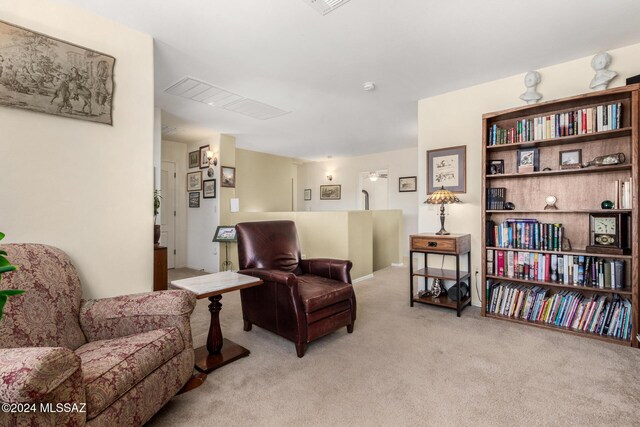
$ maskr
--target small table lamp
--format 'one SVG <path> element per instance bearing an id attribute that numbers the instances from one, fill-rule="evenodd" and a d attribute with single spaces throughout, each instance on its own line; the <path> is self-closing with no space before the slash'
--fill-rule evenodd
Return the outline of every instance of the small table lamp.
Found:
<path id="1" fill-rule="evenodd" d="M 429 195 L 427 199 L 424 203 L 429 204 L 440 204 L 440 215 L 441 229 L 435 234 L 440 235 L 446 235 L 451 234 L 444 229 L 445 216 L 445 210 L 444 205 L 454 203 L 460 203 L 460 201 L 451 191 L 444 189 L 444 186 L 443 186 L 438 190 Z"/>

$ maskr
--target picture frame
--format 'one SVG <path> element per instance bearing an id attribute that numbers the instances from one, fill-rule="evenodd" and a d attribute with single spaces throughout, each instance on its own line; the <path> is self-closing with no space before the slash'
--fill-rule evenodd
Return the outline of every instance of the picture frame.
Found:
<path id="1" fill-rule="evenodd" d="M 189 198 L 188 200 L 189 208 L 199 208 L 200 206 L 200 193 L 198 192 L 189 192 Z"/>
<path id="2" fill-rule="evenodd" d="M 310 201 L 312 199 L 311 196 L 311 189 L 304 189 L 304 200 L 306 201 Z"/>
<path id="3" fill-rule="evenodd" d="M 559 165 L 561 170 L 568 169 L 576 169 L 582 167 L 582 149 L 575 149 L 571 150 L 559 151 Z"/>
<path id="4" fill-rule="evenodd" d="M 486 172 L 491 175 L 504 174 L 504 160 L 491 160 L 489 163 L 489 170 Z"/>
<path id="5" fill-rule="evenodd" d="M 208 180 L 204 180 L 203 183 L 203 199 L 215 199 L 216 197 L 216 179 L 210 179 Z"/>
<path id="6" fill-rule="evenodd" d="M 195 171 L 197 172 L 193 172 L 187 173 L 187 192 L 198 191 L 202 190 L 202 175 L 201 171 Z"/>
<path id="7" fill-rule="evenodd" d="M 209 160 L 208 160 L 206 155 L 206 151 L 210 150 L 210 146 L 209 145 L 205 145 L 200 147 L 199 148 L 199 165 L 200 169 L 205 169 L 209 167 Z"/>
<path id="8" fill-rule="evenodd" d="M 320 200 L 341 200 L 341 185 L 320 185 Z"/>
<path id="9" fill-rule="evenodd" d="M 519 149 L 516 154 L 517 158 L 517 173 L 530 173 L 535 172 L 539 170 L 539 148 L 528 148 L 526 149 Z"/>
<path id="10" fill-rule="evenodd" d="M 227 243 L 232 242 L 236 242 L 237 239 L 236 234 L 236 230 L 235 226 L 227 226 L 223 225 L 217 227 L 214 235 L 213 242 L 225 242 Z"/>
<path id="11" fill-rule="evenodd" d="M 406 177 L 399 177 L 399 192 L 416 192 L 417 190 L 417 176 L 410 176 Z"/>
<path id="12" fill-rule="evenodd" d="M 221 166 L 221 187 L 235 188 L 236 184 L 236 167 Z"/>
<path id="13" fill-rule="evenodd" d="M 195 151 L 189 152 L 188 157 L 188 168 L 190 169 L 199 167 L 200 161 L 200 154 L 199 150 Z"/>
<path id="14" fill-rule="evenodd" d="M 426 165 L 427 173 L 427 193 L 431 194 L 442 187 L 454 193 L 466 193 L 466 145 L 463 145 L 427 151 L 427 161 Z"/>
<path id="15" fill-rule="evenodd" d="M 11 82 L 0 85 L 1 106 L 20 109 L 91 122 L 113 125 L 113 112 L 115 85 L 114 78 L 115 57 L 41 33 L 0 20 L 0 47 L 3 71 L 2 79 Z M 30 80 L 23 80 L 22 74 L 27 74 Z M 39 80 L 37 83 L 33 76 Z"/>

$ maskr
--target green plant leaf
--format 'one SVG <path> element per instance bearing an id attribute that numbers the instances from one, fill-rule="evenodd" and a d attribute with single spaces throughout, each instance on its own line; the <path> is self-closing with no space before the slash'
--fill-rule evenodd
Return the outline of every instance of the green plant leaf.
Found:
<path id="1" fill-rule="evenodd" d="M 11 271 L 15 271 L 16 270 L 16 266 L 12 265 L 6 265 L 8 266 L 4 266 L 0 267 L 0 274 Z"/>
<path id="2" fill-rule="evenodd" d="M 6 251 L 2 250 L 0 250 L 0 255 L 6 256 L 8 255 Z"/>
<path id="3" fill-rule="evenodd" d="M 3 309 L 6 303 L 7 299 L 7 297 L 5 296 L 0 296 L 0 319 L 2 319 Z"/>
<path id="4" fill-rule="evenodd" d="M 0 297 L 4 296 L 5 297 L 19 295 L 25 293 L 25 291 L 23 290 L 5 289 L 7 290 L 0 290 Z"/>
<path id="5" fill-rule="evenodd" d="M 0 233 L 0 240 L 2 240 L 5 236 L 5 234 L 1 232 Z"/>

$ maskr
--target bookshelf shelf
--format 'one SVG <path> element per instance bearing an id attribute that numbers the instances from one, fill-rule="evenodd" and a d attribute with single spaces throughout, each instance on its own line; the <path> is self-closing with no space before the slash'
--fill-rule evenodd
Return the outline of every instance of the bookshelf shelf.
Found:
<path id="1" fill-rule="evenodd" d="M 522 252 L 550 254 L 564 255 L 591 256 L 596 256 L 600 258 L 622 259 L 626 259 L 631 260 L 633 256 L 629 255 L 621 255 L 599 254 L 591 253 L 584 250 L 558 251 L 537 250 L 533 249 L 526 249 L 504 248 L 492 246 L 486 246 L 486 250 L 505 250 L 517 252 Z"/>
<path id="2" fill-rule="evenodd" d="M 640 347 L 640 235 L 639 198 L 640 175 L 638 167 L 640 159 L 640 83 L 556 100 L 483 114 L 482 161 L 482 312 L 483 316 L 629 346 Z M 581 316 L 597 314 L 585 311 L 594 302 L 601 307 L 613 308 L 605 319 L 604 308 L 593 321 L 601 322 L 602 330 L 617 321 L 616 337 L 600 335 L 546 323 L 523 320 L 524 306 L 514 306 L 519 315 L 511 317 L 489 312 L 490 299 L 503 298 L 503 289 L 510 290 L 511 295 L 522 295 L 521 286 L 541 288 L 533 293 L 543 304 L 579 304 Z M 577 256 L 599 261 L 587 271 L 607 283 L 620 276 L 619 267 L 626 289 L 599 288 L 552 282 L 497 276 L 497 266 L 512 275 L 512 268 L 535 264 L 538 276 L 560 266 L 560 261 L 569 259 L 569 274 L 585 274 L 581 264 L 570 259 Z M 629 220 L 628 251 L 623 255 L 591 253 L 584 250 L 591 242 L 589 215 L 602 213 L 621 214 Z M 553 241 L 553 227 L 560 229 L 555 238 L 568 238 L 575 249 L 562 251 L 504 248 L 493 242 L 494 236 L 521 241 L 544 243 L 548 230 L 542 226 L 530 227 L 518 224 L 532 224 L 531 219 L 543 224 L 555 224 L 548 229 Z M 626 159 L 624 164 L 560 170 L 559 162 L 565 151 L 581 150 L 582 162 L 613 153 L 623 153 Z M 536 172 L 518 173 L 518 150 L 536 147 L 535 156 Z M 538 140 L 490 146 L 492 139 L 518 139 L 524 135 Z M 605 200 L 611 200 L 631 209 L 595 209 Z M 556 196 L 558 207 L 567 209 L 544 210 L 545 196 Z M 486 209 L 495 205 L 508 201 L 517 206 L 517 210 Z M 511 225 L 500 227 L 504 234 L 495 234 L 494 227 L 505 222 L 509 219 Z M 504 174 L 488 174 L 496 165 Z M 510 299 L 504 299 L 505 306 L 515 303 Z M 546 136 L 560 134 L 565 136 L 541 139 Z M 584 298 L 572 299 L 575 294 L 582 294 Z M 575 310 L 567 316 L 579 316 Z M 578 130 L 585 133 L 573 135 Z M 499 288 L 501 293 L 491 293 Z M 624 335 L 631 339 L 617 338 Z"/>
<path id="3" fill-rule="evenodd" d="M 567 289 L 584 292 L 593 292 L 607 294 L 614 294 L 631 296 L 632 292 L 627 288 L 618 289 L 602 288 L 597 288 L 593 287 L 568 285 L 555 282 L 540 281 L 528 279 L 511 278 L 493 275 L 487 275 L 486 277 L 490 279 L 519 283 L 532 286 L 538 286 L 561 289 Z"/>
<path id="4" fill-rule="evenodd" d="M 486 317 L 503 320 L 525 325 L 567 333 L 586 337 L 607 342 L 628 346 L 630 345 L 630 341 L 613 337 L 586 332 L 569 328 L 560 327 L 542 322 L 525 320 L 521 319 L 504 316 L 492 313 L 487 313 Z"/>
<path id="5" fill-rule="evenodd" d="M 545 147 L 557 145 L 564 145 L 591 142 L 606 142 L 606 140 L 615 138 L 631 136 L 633 128 L 631 127 L 623 127 L 625 128 L 607 131 L 596 132 L 580 135 L 566 136 L 558 138 L 540 140 L 496 145 L 486 147 L 489 152 L 507 151 L 533 147 Z"/>
<path id="6" fill-rule="evenodd" d="M 435 268 L 421 268 L 423 269 L 416 270 L 413 274 L 417 276 L 421 276 L 431 278 L 437 278 L 445 280 L 456 280 L 456 270 L 451 270 Z M 459 280 L 464 280 L 470 277 L 471 273 L 469 272 L 460 272 Z"/>
<path id="7" fill-rule="evenodd" d="M 441 306 L 452 309 L 457 309 L 457 301 L 450 299 L 447 295 L 436 297 L 438 298 L 430 296 L 421 298 L 414 294 L 413 298 L 413 302 L 431 305 Z M 465 306 L 470 304 L 471 298 L 467 297 L 468 298 L 463 299 L 461 305 Z"/>
<path id="8" fill-rule="evenodd" d="M 487 174 L 486 179 L 496 180 L 501 179 L 524 178 L 546 176 L 557 176 L 581 174 L 602 173 L 623 171 L 632 169 L 632 164 L 620 164 L 618 165 L 596 167 L 591 167 L 574 169 L 543 171 L 528 173 L 493 174 Z"/>

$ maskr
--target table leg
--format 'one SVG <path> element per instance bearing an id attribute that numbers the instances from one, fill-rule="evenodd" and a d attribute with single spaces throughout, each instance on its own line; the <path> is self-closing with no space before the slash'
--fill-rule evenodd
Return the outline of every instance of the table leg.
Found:
<path id="1" fill-rule="evenodd" d="M 209 297 L 210 302 L 209 307 L 211 318 L 208 336 L 206 345 L 195 349 L 195 368 L 202 372 L 208 373 L 227 364 L 250 354 L 249 350 L 237 344 L 230 340 L 223 338 L 220 326 L 219 314 L 222 307 L 220 301 L 222 297 L 221 295 Z"/>
<path id="2" fill-rule="evenodd" d="M 210 303 L 208 307 L 211 314 L 211 318 L 206 347 L 210 354 L 219 354 L 223 345 L 223 339 L 220 326 L 219 315 L 222 305 L 220 302 L 222 295 L 218 295 L 209 297 Z"/>

